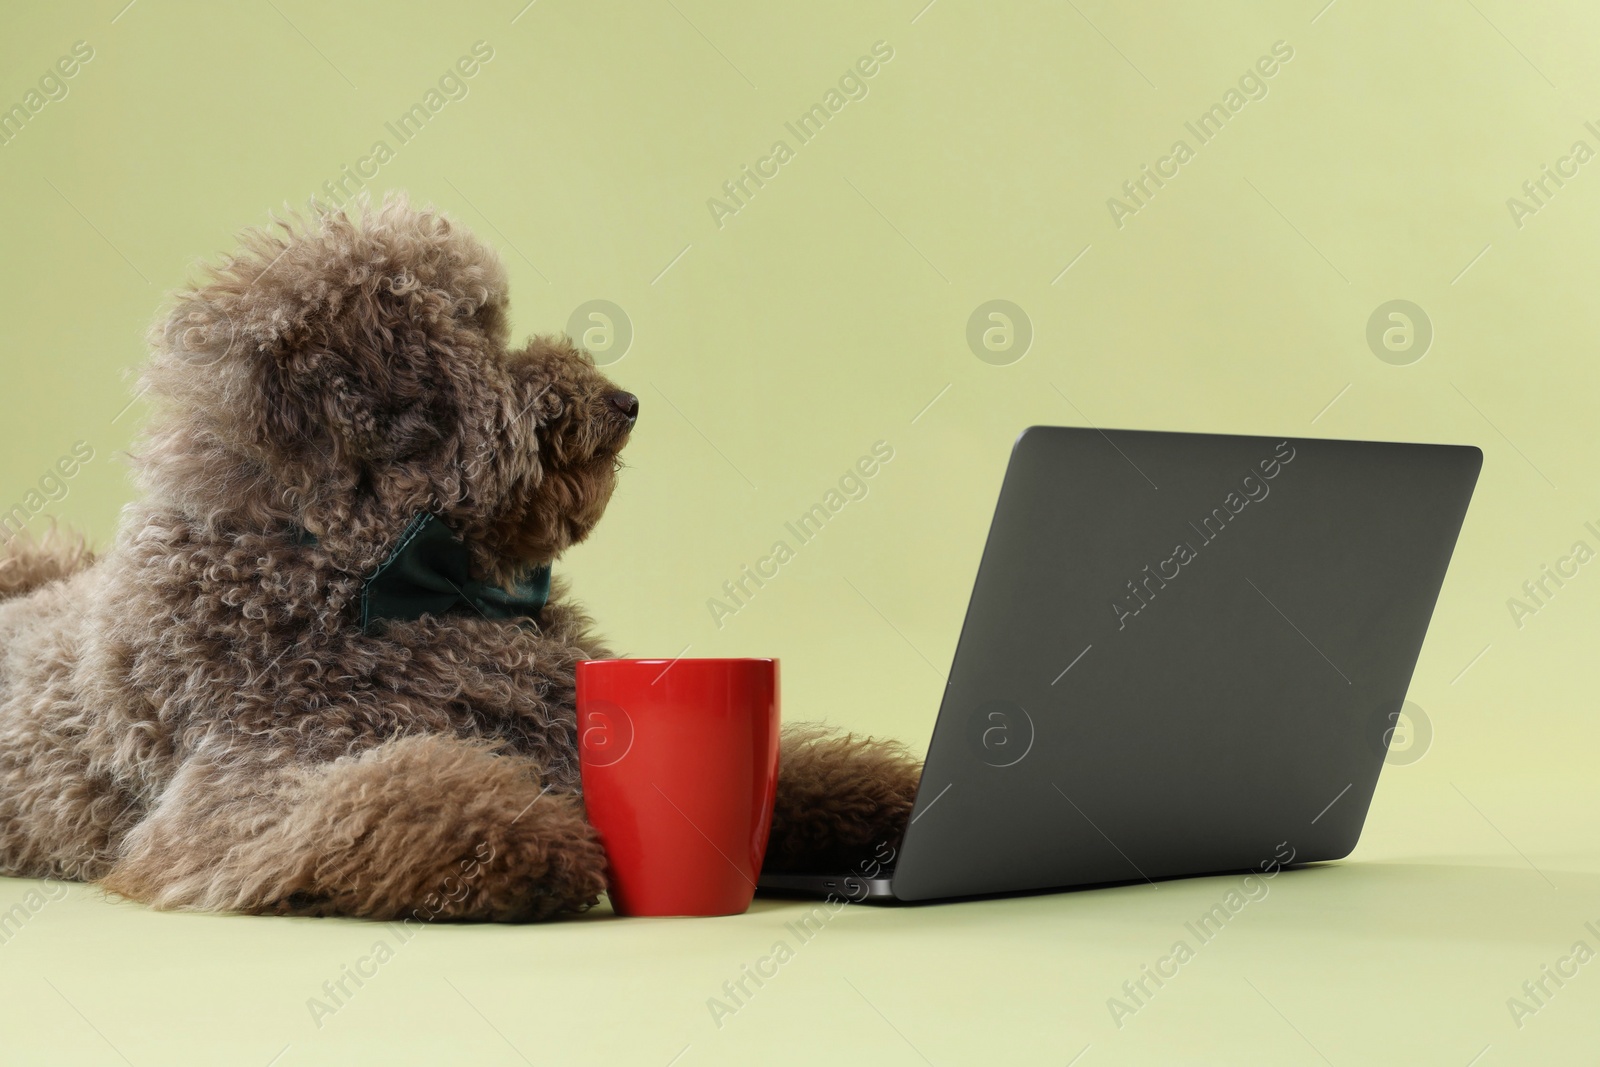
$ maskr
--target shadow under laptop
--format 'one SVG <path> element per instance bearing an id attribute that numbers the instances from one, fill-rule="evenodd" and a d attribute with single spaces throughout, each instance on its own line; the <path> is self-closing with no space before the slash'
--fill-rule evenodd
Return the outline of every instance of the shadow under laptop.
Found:
<path id="1" fill-rule="evenodd" d="M 1469 929 L 1479 937 L 1517 943 L 1544 936 L 1564 943 L 1584 933 L 1585 922 L 1600 928 L 1600 872 L 1485 864 L 1480 857 L 1439 856 L 1373 861 L 1344 860 L 1285 867 L 1273 874 L 1252 870 L 961 898 L 892 905 L 891 910 L 922 925 L 939 922 L 959 926 L 996 919 L 1073 920 L 1120 923 L 1168 923 L 1177 915 L 1200 922 L 1207 916 L 1231 916 L 1249 908 L 1270 926 L 1318 928 L 1345 927 L 1371 938 L 1458 939 Z M 812 908 L 819 898 L 761 891 L 753 911 L 780 912 L 787 907 Z"/>

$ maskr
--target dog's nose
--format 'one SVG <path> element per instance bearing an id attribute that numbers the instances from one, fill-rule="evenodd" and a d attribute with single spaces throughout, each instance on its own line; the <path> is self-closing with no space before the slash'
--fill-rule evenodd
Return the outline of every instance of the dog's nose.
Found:
<path id="1" fill-rule="evenodd" d="M 633 425 L 637 418 L 639 407 L 639 401 L 636 395 L 623 391 L 617 391 L 607 395 L 605 399 L 620 413 L 627 419 L 629 426 Z"/>

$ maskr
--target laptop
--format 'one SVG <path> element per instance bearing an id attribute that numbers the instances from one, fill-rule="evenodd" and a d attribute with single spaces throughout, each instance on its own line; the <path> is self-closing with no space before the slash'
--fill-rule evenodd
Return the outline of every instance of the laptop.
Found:
<path id="1" fill-rule="evenodd" d="M 1171 878 L 1340 859 L 1356 846 L 1483 458 L 1478 447 L 1035 426 L 1020 435 L 1011 454 L 904 838 L 855 870 L 762 876 L 762 889 L 861 900 L 911 902 Z"/>

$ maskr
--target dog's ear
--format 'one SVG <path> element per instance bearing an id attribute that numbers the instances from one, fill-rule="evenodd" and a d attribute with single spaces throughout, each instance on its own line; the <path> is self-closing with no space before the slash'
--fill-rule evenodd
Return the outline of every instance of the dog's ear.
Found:
<path id="1" fill-rule="evenodd" d="M 280 502 L 299 512 L 317 500 L 332 507 L 354 494 L 374 495 L 402 509 L 455 490 L 466 445 L 461 429 L 491 400 L 490 380 L 499 370 L 507 332 L 505 271 L 493 252 L 433 210 L 413 210 L 402 197 L 392 197 L 376 210 L 363 202 L 353 214 L 320 208 L 308 222 L 293 219 L 242 235 L 240 251 L 210 269 L 200 285 L 180 293 L 171 314 L 152 332 L 155 351 L 146 379 L 170 411 L 154 433 L 156 460 L 191 468 L 197 456 L 246 467 L 240 478 L 273 484 Z"/>

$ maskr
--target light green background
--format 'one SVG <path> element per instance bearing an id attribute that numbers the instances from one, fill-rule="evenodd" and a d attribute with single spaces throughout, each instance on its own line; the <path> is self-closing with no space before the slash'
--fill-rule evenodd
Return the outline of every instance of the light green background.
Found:
<path id="1" fill-rule="evenodd" d="M 559 331 L 582 301 L 607 298 L 627 310 L 636 339 L 612 374 L 644 402 L 622 487 L 596 536 L 560 566 L 618 644 L 638 655 L 780 655 L 788 718 L 820 718 L 925 744 L 1011 439 L 1029 423 L 1478 443 L 1487 459 L 1411 691 L 1434 728 L 1424 759 L 1385 770 L 1361 847 L 1338 867 L 1285 874 L 1119 1030 L 1105 1004 L 1235 883 L 1214 879 L 912 910 L 847 909 L 719 1030 L 705 1002 L 782 937 L 801 906 L 761 901 L 747 917 L 709 921 L 617 921 L 605 915 L 547 927 L 426 929 L 319 1030 L 305 1001 L 385 932 L 365 924 L 155 914 L 76 887 L 0 946 L 0 1043 L 6 1063 L 530 1063 L 983 1062 L 1448 1064 L 1590 1063 L 1600 1043 L 1600 962 L 1586 966 L 1518 1029 L 1505 1002 L 1600 924 L 1595 645 L 1600 565 L 1585 567 L 1518 629 L 1506 601 L 1600 522 L 1594 426 L 1599 161 L 1587 164 L 1519 227 L 1505 203 L 1600 121 L 1596 10 L 1575 2 L 1133 4 L 1128 2 L 740 5 L 693 1 L 318 5 L 296 0 L 220 5 L 114 0 L 90 5 L 10 5 L 0 35 L 0 106 L 10 107 L 79 39 L 96 55 L 0 154 L 3 206 L 0 506 L 10 507 L 80 439 L 97 454 L 48 512 L 107 542 L 131 490 L 123 457 L 147 412 L 129 379 L 163 295 L 274 207 L 303 202 L 383 139 L 396 151 L 368 188 L 402 188 L 451 212 L 501 249 L 511 273 L 516 331 Z M 739 613 L 717 628 L 705 603 L 881 439 L 895 459 Z M 966 345 L 967 317 L 989 299 L 1014 301 L 1032 320 L 1032 350 L 1009 367 L 982 363 Z M 1420 304 L 1435 329 L 1427 356 L 1407 367 L 1379 361 L 1364 340 L 1369 315 L 1392 298 Z M 405 146 L 385 129 L 480 39 L 495 57 Z M 784 130 L 880 39 L 895 55 L 808 145 Z M 1207 146 L 1184 130 L 1281 39 L 1295 54 Z M 1183 136 L 1197 155 L 1119 229 L 1106 201 Z M 795 157 L 720 229 L 705 202 L 780 139 Z M 0 881 L 0 909 L 25 898 L 29 883 Z"/>

